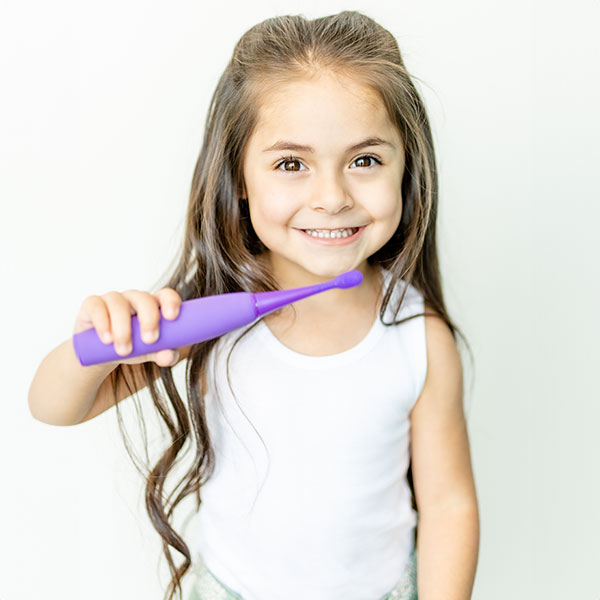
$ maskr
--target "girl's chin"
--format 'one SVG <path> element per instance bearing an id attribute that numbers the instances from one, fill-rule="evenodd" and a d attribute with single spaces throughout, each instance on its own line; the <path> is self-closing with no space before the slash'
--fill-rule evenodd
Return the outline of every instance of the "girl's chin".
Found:
<path id="1" fill-rule="evenodd" d="M 291 282 L 287 287 L 300 287 L 329 281 L 334 279 L 341 274 L 356 269 L 361 270 L 362 264 L 357 265 L 353 262 L 344 263 L 343 261 L 313 264 L 309 261 L 302 264 L 291 265 L 285 269 L 285 276 L 281 279 Z"/>

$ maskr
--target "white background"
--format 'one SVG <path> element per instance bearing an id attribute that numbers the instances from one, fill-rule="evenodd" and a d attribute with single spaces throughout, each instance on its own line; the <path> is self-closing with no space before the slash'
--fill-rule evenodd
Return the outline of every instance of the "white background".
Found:
<path id="1" fill-rule="evenodd" d="M 26 399 L 35 370 L 48 352 L 70 336 L 81 301 L 88 295 L 131 288 L 152 289 L 168 269 L 179 245 L 186 203 L 210 97 L 240 35 L 254 24 L 275 14 L 302 13 L 311 18 L 355 8 L 376 19 L 397 37 L 407 66 L 425 99 L 434 131 L 440 174 L 439 247 L 445 295 L 451 315 L 465 332 L 475 352 L 475 372 L 467 365 L 466 408 L 481 516 L 481 548 L 473 598 L 477 600 L 600 599 L 600 455 L 597 369 L 598 307 L 599 134 L 598 3 L 520 0 L 387 2 L 219 3 L 110 0 L 100 3 L 33 1 L 3 3 L 0 15 L 0 139 L 2 376 L 0 543 L 0 600 L 160 599 L 169 577 L 160 544 L 144 510 L 141 480 L 124 449 L 113 410 L 77 427 L 54 427 L 33 420 Z"/>

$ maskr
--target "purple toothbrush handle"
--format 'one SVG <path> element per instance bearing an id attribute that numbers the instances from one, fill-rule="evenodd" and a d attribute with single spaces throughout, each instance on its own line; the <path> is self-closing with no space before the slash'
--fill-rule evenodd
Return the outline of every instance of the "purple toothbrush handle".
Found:
<path id="1" fill-rule="evenodd" d="M 344 289 L 358 285 L 363 281 L 361 271 L 353 270 L 340 275 L 333 280 L 313 285 L 290 289 L 255 293 L 247 292 L 235 292 L 203 297 L 185 301 L 181 303 L 179 315 L 175 320 L 166 320 L 161 316 L 159 326 L 159 338 L 155 343 L 147 344 L 141 340 L 139 323 L 137 315 L 131 317 L 132 352 L 126 356 L 117 355 L 113 344 L 106 344 L 102 342 L 94 328 L 73 335 L 73 344 L 76 355 L 83 366 L 115 361 L 119 362 L 126 358 L 136 357 L 166 349 L 174 349 L 198 343 L 221 335 L 250 323 L 259 317 L 303 298 L 336 287 Z"/>
<path id="2" fill-rule="evenodd" d="M 125 356 L 117 354 L 112 343 L 108 344 L 103 343 L 94 328 L 77 333 L 73 337 L 74 350 L 82 366 L 86 366 L 135 357 L 165 349 L 176 349 L 216 337 L 246 324 L 258 317 L 253 294 L 245 292 L 236 292 L 227 294 L 209 296 L 185 301 L 181 303 L 178 317 L 173 320 L 168 320 L 161 316 L 159 326 L 159 339 L 147 345 L 141 338 L 139 321 L 137 315 L 132 316 L 131 325 L 132 352 Z"/>

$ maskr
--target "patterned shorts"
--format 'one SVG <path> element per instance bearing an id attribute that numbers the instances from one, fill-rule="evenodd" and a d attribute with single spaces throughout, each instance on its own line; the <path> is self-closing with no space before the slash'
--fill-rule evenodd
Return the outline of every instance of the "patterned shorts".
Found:
<path id="1" fill-rule="evenodd" d="M 193 574 L 194 579 L 192 589 L 188 600 L 243 600 L 242 596 L 230 589 L 224 584 L 217 579 L 215 575 L 210 572 L 200 558 L 200 565 L 194 569 Z M 412 553 L 404 571 L 399 581 L 394 588 L 378 600 L 418 600 L 417 593 L 417 583 L 416 548 Z"/>

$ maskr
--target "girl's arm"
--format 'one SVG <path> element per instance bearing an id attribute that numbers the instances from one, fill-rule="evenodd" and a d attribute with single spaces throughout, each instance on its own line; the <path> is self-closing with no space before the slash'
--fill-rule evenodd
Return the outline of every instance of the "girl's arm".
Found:
<path id="1" fill-rule="evenodd" d="M 419 600 L 467 600 L 471 598 L 479 550 L 479 513 L 470 455 L 469 444 L 463 409 L 462 365 L 458 350 L 450 329 L 440 317 L 425 317 L 428 367 L 424 388 L 411 413 L 411 448 L 413 481 L 419 516 L 417 544 L 417 576 Z M 434 310 L 426 304 L 427 312 Z"/>
<path id="2" fill-rule="evenodd" d="M 82 366 L 75 355 L 72 339 L 69 338 L 49 353 L 38 367 L 29 389 L 28 400 L 30 412 L 36 420 L 52 425 L 63 426 L 79 424 L 97 416 L 115 405 L 115 399 L 112 382 L 118 362 L 103 363 L 98 365 Z M 123 364 L 123 368 L 127 371 L 126 376 L 132 390 L 121 380 L 117 392 L 116 402 L 123 400 L 146 386 L 142 364 Z M 187 359 L 191 346 L 180 349 L 178 362 Z"/>
<path id="3" fill-rule="evenodd" d="M 28 398 L 30 412 L 36 420 L 53 425 L 73 425 L 79 423 L 90 409 L 103 382 L 108 380 L 109 376 L 119 363 L 114 362 L 82 367 L 76 356 L 71 339 L 67 339 L 48 354 L 38 367 L 29 389 Z"/>
<path id="4" fill-rule="evenodd" d="M 113 385 L 114 371 L 104 380 L 97 393 L 94 401 L 86 414 L 78 423 L 82 423 L 94 418 L 100 414 L 113 407 L 117 403 L 137 392 L 145 388 L 147 384 L 141 364 L 130 365 L 125 363 L 123 366 L 127 372 L 126 376 L 130 386 L 133 390 L 133 393 L 121 379 L 117 389 L 116 402 L 113 390 Z M 188 358 L 191 346 L 187 346 L 179 349 L 179 357 L 173 367 Z"/>

